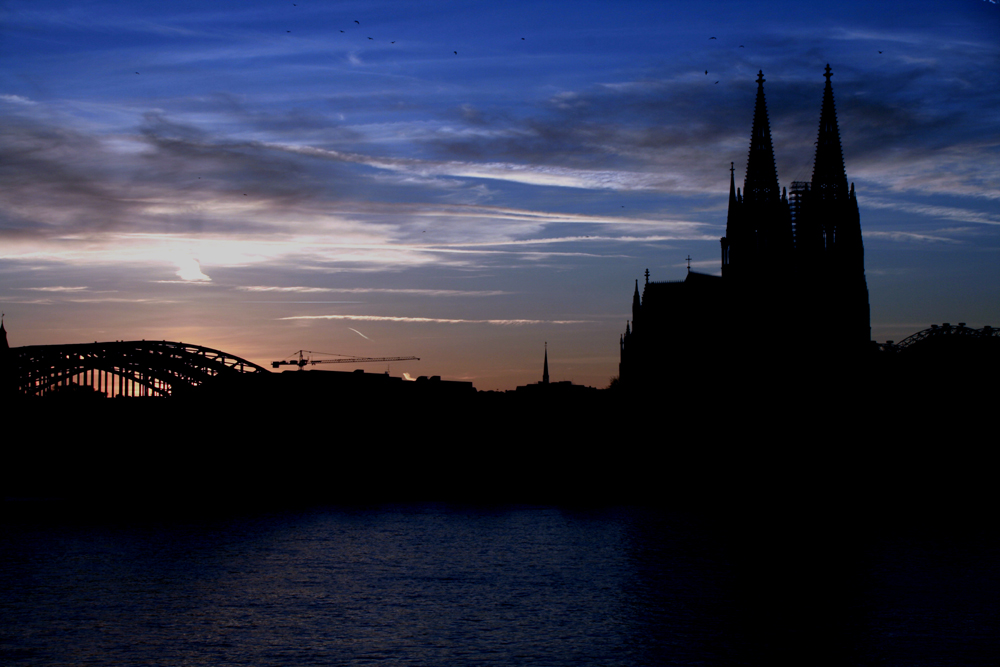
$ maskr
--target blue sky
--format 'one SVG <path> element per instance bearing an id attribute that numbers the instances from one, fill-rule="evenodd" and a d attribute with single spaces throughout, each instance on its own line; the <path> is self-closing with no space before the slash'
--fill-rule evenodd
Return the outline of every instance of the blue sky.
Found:
<path id="1" fill-rule="evenodd" d="M 859 194 L 875 340 L 898 340 L 936 321 L 1000 326 L 1000 5 L 982 0 L 832 4 L 824 9 L 791 2 L 507 2 L 3 2 L 0 7 L 0 299 L 12 345 L 142 338 L 180 340 L 222 349 L 264 364 L 303 349 L 359 355 L 417 355 L 422 361 L 392 365 L 392 372 L 472 380 L 478 389 L 507 388 L 539 379 L 543 341 L 549 341 L 552 378 L 602 386 L 617 372 L 618 337 L 629 315 L 633 283 L 648 267 L 654 280 L 682 279 L 688 254 L 696 271 L 719 272 L 719 237 L 724 234 L 730 161 L 744 173 L 758 69 L 763 70 L 780 186 L 810 177 L 826 63 L 831 65 L 847 173 Z M 783 324 L 789 336 L 810 336 L 791 322 Z"/>

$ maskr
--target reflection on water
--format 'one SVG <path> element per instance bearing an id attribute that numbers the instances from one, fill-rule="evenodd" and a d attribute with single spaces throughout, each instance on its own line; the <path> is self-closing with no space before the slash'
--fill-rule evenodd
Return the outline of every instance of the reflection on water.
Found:
<path id="1" fill-rule="evenodd" d="M 843 563 L 847 574 L 802 566 L 803 562 L 827 566 L 833 561 L 808 553 L 820 543 L 778 539 L 771 544 L 800 547 L 766 555 L 746 543 L 746 534 L 714 519 L 637 508 L 575 509 L 529 506 L 483 507 L 423 504 L 304 510 L 198 519 L 56 520 L 52 513 L 7 512 L 0 555 L 0 663 L 7 665 L 64 664 L 304 665 L 325 664 L 533 665 L 763 664 L 799 645 L 796 637 L 829 642 L 817 652 L 860 664 L 888 658 L 926 630 L 934 631 L 942 602 L 949 606 L 945 642 L 962 640 L 969 651 L 996 648 L 997 610 L 997 551 L 990 541 L 968 545 L 949 556 L 934 548 L 894 542 L 869 547 L 864 557 Z M 950 664 L 931 646 L 907 659 L 907 664 Z M 815 628 L 803 616 L 828 623 L 840 614 L 834 633 Z M 940 590 L 923 582 L 930 572 L 938 578 Z"/>

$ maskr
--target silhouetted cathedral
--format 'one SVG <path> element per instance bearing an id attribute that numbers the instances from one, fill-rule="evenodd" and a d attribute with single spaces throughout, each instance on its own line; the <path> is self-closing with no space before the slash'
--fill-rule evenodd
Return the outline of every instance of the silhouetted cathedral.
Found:
<path id="1" fill-rule="evenodd" d="M 621 339 L 620 379 L 624 387 L 662 382 L 690 364 L 716 370 L 747 362 L 791 364 L 803 356 L 824 354 L 830 360 L 858 358 L 870 348 L 870 317 L 859 212 L 853 185 L 848 188 L 828 64 L 812 181 L 791 184 L 791 196 L 779 187 L 763 87 L 764 79 L 760 71 L 745 182 L 742 191 L 737 188 L 732 164 L 726 236 L 721 239 L 722 277 L 688 271 L 685 281 L 650 282 L 648 269 L 641 297 L 637 280 L 633 299 L 633 317 Z"/>

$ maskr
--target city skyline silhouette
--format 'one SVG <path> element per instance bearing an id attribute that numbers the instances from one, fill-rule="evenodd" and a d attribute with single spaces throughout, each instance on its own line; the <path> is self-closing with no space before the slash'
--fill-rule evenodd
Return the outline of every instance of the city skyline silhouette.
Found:
<path id="1" fill-rule="evenodd" d="M 829 3 L 688 1 L 337 3 L 250 1 L 133 3 L 49 1 L 5 4 L 0 27 L 0 403 L 8 416 L 0 480 L 0 664 L 97 664 L 760 665 L 992 665 L 1000 653 L 999 550 L 992 440 L 1000 350 L 1000 160 L 1000 4 L 991 0 Z"/>
<path id="2" fill-rule="evenodd" d="M 692 271 L 689 254 L 685 281 L 651 281 L 648 267 L 641 295 L 637 278 L 632 299 L 632 317 L 620 339 L 619 371 L 606 388 L 640 398 L 676 396 L 669 377 L 702 374 L 694 384 L 709 391 L 756 378 L 768 392 L 778 391 L 790 372 L 799 377 L 794 383 L 809 391 L 857 392 L 859 383 L 878 375 L 900 387 L 912 376 L 950 375 L 952 380 L 980 384 L 997 366 L 1000 331 L 988 325 L 976 330 L 965 323 L 934 325 L 897 343 L 873 341 L 859 206 L 854 184 L 847 179 L 832 83 L 833 71 L 827 63 L 812 181 L 792 181 L 790 188 L 779 186 L 762 70 L 758 70 L 756 96 L 745 179 L 741 188 L 736 186 L 735 163 L 731 163 L 726 235 L 721 238 L 721 277 Z M 472 381 L 441 380 L 441 376 L 389 376 L 388 363 L 419 361 L 415 356 L 364 357 L 299 350 L 288 360 L 273 360 L 270 367 L 295 366 L 299 371 L 320 364 L 386 363 L 384 374 L 365 374 L 364 370 L 289 375 L 272 381 L 266 368 L 221 350 L 170 341 L 121 341 L 87 344 L 22 346 L 10 351 L 4 324 L 0 323 L 3 389 L 6 396 L 54 396 L 62 398 L 131 397 L 181 397 L 230 403 L 315 398 L 340 400 L 358 392 L 379 399 L 469 398 L 476 393 Z M 523 400 L 570 402 L 595 389 L 566 380 L 549 383 L 548 342 L 544 343 L 542 381 L 518 386 L 515 393 Z M 775 326 L 786 321 L 813 332 L 812 339 L 788 340 Z M 355 328 L 348 329 L 366 340 L 370 339 Z"/>
<path id="3" fill-rule="evenodd" d="M 816 73 L 833 66 L 845 162 L 858 189 L 874 341 L 900 340 L 935 323 L 965 322 L 973 329 L 998 322 L 996 165 L 987 148 L 996 137 L 995 100 L 996 5 L 970 1 L 944 11 L 933 2 L 855 11 L 774 3 L 766 8 L 642 4 L 611 10 L 596 3 L 567 13 L 527 5 L 503 10 L 433 6 L 423 15 L 401 6 L 356 17 L 327 6 L 222 5 L 209 15 L 197 4 L 154 10 L 130 6 L 98 30 L 58 3 L 7 15 L 0 93 L 3 167 L 0 299 L 14 346 L 153 339 L 191 342 L 266 365 L 296 349 L 317 349 L 365 357 L 420 356 L 420 365 L 392 367 L 394 372 L 472 382 L 479 390 L 511 389 L 538 381 L 537 351 L 544 340 L 553 344 L 553 378 L 603 388 L 618 371 L 616 340 L 630 315 L 627 294 L 648 267 L 659 280 L 683 280 L 689 260 L 695 272 L 718 272 L 718 240 L 725 232 L 729 164 L 743 174 L 758 70 L 765 73 L 776 164 L 782 186 L 809 179 L 817 112 Z M 808 341 L 821 333 L 791 322 L 788 335 Z"/>

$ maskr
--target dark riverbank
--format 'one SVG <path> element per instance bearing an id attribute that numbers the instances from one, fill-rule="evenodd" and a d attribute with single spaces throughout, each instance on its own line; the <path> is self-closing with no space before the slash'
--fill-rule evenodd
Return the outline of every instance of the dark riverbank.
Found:
<path id="1" fill-rule="evenodd" d="M 666 398 L 597 392 L 569 400 L 486 393 L 386 401 L 370 395 L 35 401 L 8 404 L 12 420 L 32 425 L 31 435 L 5 441 L 3 522 L 7 535 L 43 535 L 13 556 L 23 569 L 66 544 L 65 530 L 87 544 L 96 535 L 139 532 L 151 555 L 162 540 L 168 564 L 186 559 L 176 527 L 200 526 L 196 553 L 244 523 L 333 512 L 382 526 L 383 517 L 437 512 L 445 523 L 365 537 L 374 544 L 412 544 L 418 551 L 452 537 L 472 516 L 502 519 L 478 538 L 453 547 L 461 551 L 438 575 L 461 583 L 421 611 L 402 602 L 399 613 L 441 620 L 464 603 L 467 616 L 442 643 L 421 644 L 379 625 L 393 647 L 384 656 L 370 639 L 298 639 L 283 635 L 284 617 L 321 618 L 292 600 L 259 625 L 217 630 L 221 642 L 193 645 L 180 636 L 201 636 L 203 629 L 185 626 L 188 573 L 164 574 L 180 592 L 168 626 L 140 627 L 144 642 L 184 653 L 191 664 L 238 663 L 240 650 L 296 665 L 339 651 L 363 661 L 445 659 L 451 664 L 484 664 L 515 655 L 520 663 L 561 664 L 553 655 L 573 656 L 572 664 L 827 664 L 986 665 L 999 652 L 1000 536 L 996 523 L 991 442 L 970 435 L 990 426 L 985 394 L 888 393 L 840 399 L 814 391 L 747 400 L 737 409 L 695 390 Z M 623 548 L 636 583 L 589 590 L 606 574 L 603 560 L 568 589 L 565 605 L 543 597 L 518 613 L 554 639 L 542 646 L 531 633 L 497 643 L 462 624 L 483 622 L 500 634 L 514 632 L 511 618 L 493 613 L 499 589 L 462 570 L 508 547 L 495 542 L 507 517 L 552 513 L 575 517 L 642 516 L 594 526 L 630 526 Z M 81 641 L 110 656 L 138 656 L 136 664 L 154 664 L 159 657 L 131 644 L 109 646 L 105 631 L 82 631 Z M 28 664 L 51 650 L 8 634 L 7 664 Z M 153 618 L 162 593 L 156 586 L 140 592 L 139 618 Z M 392 588 L 352 603 L 358 614 L 379 613 Z M 548 578 L 530 575 L 514 597 L 535 600 Z M 36 604 L 12 587 L 5 593 L 9 615 Z M 347 638 L 369 630 L 341 617 L 327 621 Z M 581 551 L 611 549 L 596 537 L 552 537 L 582 541 Z M 426 580 L 405 557 L 393 576 Z M 204 603 L 229 608 L 258 602 L 228 598 Z M 527 573 L 549 567 L 544 560 L 517 564 Z M 67 628 L 78 617 L 50 611 Z M 63 594 L 30 593 L 61 605 Z M 78 614 L 94 616 L 90 603 L 75 603 Z M 314 567 L 295 560 L 294 572 Z"/>
<path id="2" fill-rule="evenodd" d="M 418 394 L 404 397 L 358 392 L 334 395 L 233 393 L 177 398 L 7 401 L 8 422 L 30 427 L 24 436 L 7 435 L 4 449 L 3 496 L 75 497 L 84 500 L 163 504 L 389 501 L 632 502 L 729 512 L 763 505 L 801 512 L 813 507 L 839 514 L 863 507 L 863 516 L 951 513 L 976 516 L 991 507 L 991 443 L 972 434 L 993 431 L 989 393 L 947 390 L 903 393 L 899 387 L 850 395 L 811 390 L 718 395 L 692 389 L 654 397 L 602 390 L 570 397 L 471 392 L 458 395 Z"/>

